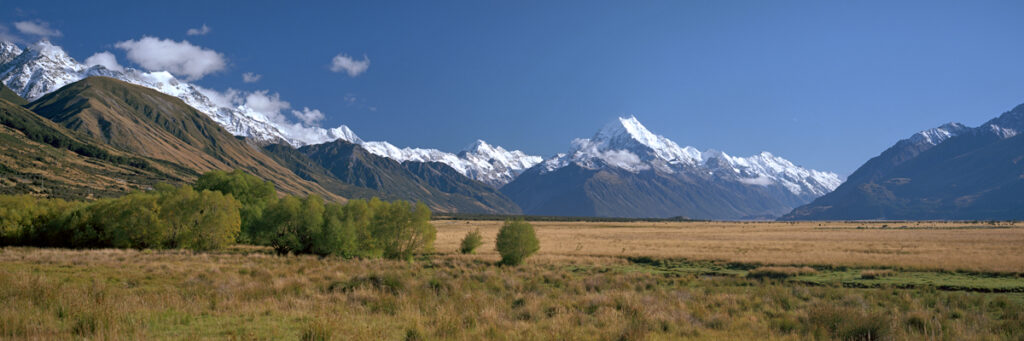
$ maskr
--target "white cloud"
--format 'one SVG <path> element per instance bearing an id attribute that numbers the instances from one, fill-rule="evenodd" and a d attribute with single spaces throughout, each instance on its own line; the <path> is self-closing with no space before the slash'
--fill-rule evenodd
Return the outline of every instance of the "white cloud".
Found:
<path id="1" fill-rule="evenodd" d="M 191 36 L 200 35 L 205 35 L 212 31 L 211 30 L 206 24 L 204 24 L 199 28 L 191 28 L 187 30 L 187 35 Z"/>
<path id="2" fill-rule="evenodd" d="M 281 99 L 278 93 L 270 94 L 268 90 L 261 90 L 250 93 L 245 96 L 244 104 L 251 109 L 256 112 L 263 115 L 268 120 L 274 122 L 284 122 L 287 120 L 281 115 L 281 111 L 286 110 L 290 108 L 290 103 Z"/>
<path id="3" fill-rule="evenodd" d="M 161 39 L 153 37 L 145 36 L 139 40 L 128 40 L 117 43 L 115 47 L 126 51 L 128 59 L 138 64 L 149 71 L 167 71 L 179 76 L 184 76 L 190 81 L 198 80 L 208 74 L 222 70 L 226 67 L 226 61 L 223 55 L 212 50 L 193 45 L 187 41 L 178 42 L 170 39 Z"/>
<path id="4" fill-rule="evenodd" d="M 760 175 L 756 178 L 739 178 L 738 181 L 745 184 L 752 185 L 764 186 L 768 186 L 775 183 L 771 178 L 764 175 Z"/>
<path id="5" fill-rule="evenodd" d="M 248 83 L 253 83 L 257 82 L 261 79 L 262 75 L 251 72 L 245 72 L 247 73 L 243 73 L 242 78 L 243 78 L 243 82 Z"/>
<path id="6" fill-rule="evenodd" d="M 25 34 L 34 35 L 46 38 L 47 37 L 60 37 L 62 34 L 59 30 L 50 28 L 48 23 L 42 21 L 36 20 L 34 21 L 25 21 L 15 22 L 14 25 L 17 30 Z"/>
<path id="7" fill-rule="evenodd" d="M 230 88 L 224 92 L 220 92 L 212 89 L 204 88 L 197 85 L 192 85 L 201 93 L 210 99 L 215 105 L 222 107 L 233 108 L 243 103 L 240 91 Z"/>
<path id="8" fill-rule="evenodd" d="M 258 121 L 270 123 L 288 137 L 297 139 L 306 143 L 321 143 L 329 140 L 329 131 L 321 127 L 316 123 L 322 120 L 325 116 L 320 110 L 304 107 L 300 110 L 291 110 L 292 115 L 301 121 L 295 122 L 282 112 L 291 109 L 290 103 L 281 99 L 279 93 L 272 93 L 268 90 L 262 90 L 251 92 L 243 92 L 233 89 L 222 92 L 196 86 L 198 90 L 215 104 L 222 107 L 239 108 L 245 115 Z"/>
<path id="9" fill-rule="evenodd" d="M 309 109 L 308 107 L 304 107 L 302 111 L 294 110 L 292 112 L 294 116 L 303 122 L 308 125 L 312 125 L 318 121 L 322 120 L 324 117 L 323 113 L 316 109 Z"/>
<path id="10" fill-rule="evenodd" d="M 344 54 L 339 54 L 334 57 L 332 62 L 331 71 L 335 72 L 339 72 L 343 71 L 347 72 L 350 77 L 354 77 L 366 71 L 370 65 L 370 61 L 367 56 L 364 55 L 362 60 L 358 61 Z"/>
<path id="11" fill-rule="evenodd" d="M 84 63 L 88 66 L 100 65 L 110 70 L 117 71 L 124 71 L 124 68 L 118 63 L 114 54 L 108 51 L 96 53 L 86 59 Z"/>

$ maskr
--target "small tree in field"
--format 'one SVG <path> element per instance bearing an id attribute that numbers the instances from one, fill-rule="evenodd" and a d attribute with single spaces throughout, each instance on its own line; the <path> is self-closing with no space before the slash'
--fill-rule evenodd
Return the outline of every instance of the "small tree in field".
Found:
<path id="1" fill-rule="evenodd" d="M 460 251 L 464 254 L 469 254 L 474 253 L 475 249 L 481 245 L 482 245 L 482 239 L 479 230 L 475 230 L 467 233 L 461 243 Z"/>
<path id="2" fill-rule="evenodd" d="M 502 263 L 508 265 L 516 265 L 521 264 L 524 259 L 539 250 L 539 240 L 537 239 L 532 225 L 521 219 L 506 221 L 499 232 L 496 242 L 496 248 L 502 257 Z"/>

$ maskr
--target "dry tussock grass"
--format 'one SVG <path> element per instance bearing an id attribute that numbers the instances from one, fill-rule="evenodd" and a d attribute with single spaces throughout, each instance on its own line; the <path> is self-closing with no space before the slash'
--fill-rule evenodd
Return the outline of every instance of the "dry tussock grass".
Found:
<path id="1" fill-rule="evenodd" d="M 832 265 L 858 267 L 891 267 L 929 270 L 1024 273 L 1024 252 L 1019 251 L 1024 242 L 1024 223 L 954 222 L 639 222 L 627 223 L 533 222 L 541 244 L 537 258 L 592 256 L 640 256 L 786 265 Z M 484 244 L 477 250 L 482 256 L 495 258 L 494 241 L 501 222 L 489 221 L 434 221 L 438 231 L 435 246 L 439 252 L 448 253 L 457 251 L 459 241 L 469 231 L 480 229 Z"/>
<path id="2" fill-rule="evenodd" d="M 497 340 L 546 339 L 571 340 L 859 338 L 865 330 L 894 338 L 983 339 L 1024 336 L 1024 304 L 1011 295 L 915 290 L 814 287 L 732 277 L 660 274 L 610 256 L 575 256 L 554 254 L 530 259 L 521 267 L 496 266 L 496 255 L 441 254 L 413 262 L 269 255 L 265 249 L 246 247 L 219 253 L 196 253 L 185 251 L 77 250 L 0 248 L 0 338 L 33 339 L 416 339 Z M 836 316 L 853 316 L 857 319 L 836 321 Z M 780 267 L 797 273 L 805 269 Z M 616 270 L 631 264 L 632 271 Z"/>

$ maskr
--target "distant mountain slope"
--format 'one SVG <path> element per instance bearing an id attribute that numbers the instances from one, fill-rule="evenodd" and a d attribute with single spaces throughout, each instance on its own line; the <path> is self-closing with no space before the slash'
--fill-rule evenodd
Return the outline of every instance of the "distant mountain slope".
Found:
<path id="1" fill-rule="evenodd" d="M 178 99 L 147 88 L 106 77 L 91 77 L 70 84 L 31 103 L 29 109 L 71 130 L 93 138 L 125 152 L 175 163 L 200 173 L 214 169 L 242 169 L 272 182 L 284 192 L 295 194 L 317 193 L 331 200 L 344 200 L 314 183 L 300 178 L 262 153 L 260 149 L 233 136 L 206 116 Z"/>
<path id="2" fill-rule="evenodd" d="M 710 150 L 703 153 L 692 147 L 682 147 L 665 137 L 653 134 L 634 117 L 624 117 L 605 126 L 591 138 L 574 140 L 569 152 L 549 159 L 528 170 L 500 189 L 528 214 L 623 217 L 665 217 L 682 216 L 705 219 L 760 219 L 776 217 L 835 188 L 841 182 L 836 174 L 806 169 L 766 152 L 747 158 L 732 157 L 723 152 Z"/>
<path id="3" fill-rule="evenodd" d="M 372 190 L 387 199 L 400 199 L 422 201 L 435 210 L 446 212 L 511 214 L 520 212 L 519 208 L 507 198 L 491 187 L 466 177 L 445 164 L 407 161 L 402 163 L 371 153 L 358 145 L 339 140 L 322 144 L 305 146 L 298 150 L 329 171 L 336 178 L 345 183 Z"/>
<path id="4" fill-rule="evenodd" d="M 347 198 L 371 198 L 375 196 L 380 197 L 381 194 L 373 190 L 348 184 L 334 177 L 331 172 L 301 152 L 287 144 L 270 144 L 263 147 L 264 152 L 278 163 L 287 168 L 300 177 L 318 184 L 329 191 Z"/>
<path id="5" fill-rule="evenodd" d="M 16 105 L 23 106 L 28 104 L 28 101 L 22 98 L 4 85 L 0 82 L 0 99 L 6 100 L 11 103 Z"/>
<path id="6" fill-rule="evenodd" d="M 172 164 L 125 154 L 64 129 L 58 125 L 14 103 L 0 98 L 0 194 L 21 194 L 25 193 L 70 199 L 84 199 L 119 195 L 130 190 L 147 188 L 158 182 L 179 183 L 190 177 L 195 177 L 195 172 Z"/>
<path id="7" fill-rule="evenodd" d="M 797 209 L 782 218 L 789 220 L 857 219 L 1024 219 L 1024 136 L 1018 133 L 1024 131 L 1024 104 L 976 128 L 967 128 L 957 124 L 950 124 L 918 133 L 910 138 L 902 140 L 862 166 L 842 185 L 833 192 Z"/>

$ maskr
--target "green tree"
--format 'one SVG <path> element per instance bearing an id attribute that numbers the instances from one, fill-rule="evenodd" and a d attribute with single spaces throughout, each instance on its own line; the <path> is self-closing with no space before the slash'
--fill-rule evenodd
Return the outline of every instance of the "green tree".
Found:
<path id="1" fill-rule="evenodd" d="M 350 219 L 347 219 L 345 207 L 341 205 L 332 203 L 324 204 L 324 224 L 319 236 L 313 236 L 311 252 L 320 255 L 337 255 L 347 257 L 352 257 L 357 255 L 357 250 L 356 237 L 354 225 Z"/>
<path id="2" fill-rule="evenodd" d="M 474 253 L 475 249 L 481 245 L 482 245 L 482 240 L 481 235 L 479 229 L 472 231 L 468 232 L 461 242 L 460 249 L 461 253 L 466 254 L 470 254 Z"/>
<path id="3" fill-rule="evenodd" d="M 229 172 L 215 170 L 203 174 L 196 182 L 195 189 L 200 191 L 204 190 L 219 191 L 225 194 L 230 194 L 242 204 L 239 210 L 241 221 L 241 230 L 240 239 L 244 242 L 255 242 L 259 244 L 266 244 L 266 240 L 261 241 L 254 239 L 255 231 L 260 223 L 267 205 L 277 200 L 277 193 L 273 184 L 240 170 Z"/>
<path id="4" fill-rule="evenodd" d="M 52 199 L 40 198 L 29 195 L 16 195 L 12 196 L 0 196 L 0 245 L 31 244 L 34 237 L 43 232 L 46 226 L 53 220 L 59 217 L 67 211 L 76 208 L 80 204 L 75 202 L 67 202 L 61 199 Z"/>
<path id="5" fill-rule="evenodd" d="M 261 228 L 271 233 L 270 243 L 278 253 L 311 253 L 313 248 L 313 241 L 315 237 L 321 236 L 324 223 L 324 209 L 323 199 L 315 195 L 311 195 L 304 199 L 299 199 L 290 195 L 281 199 L 267 207 Z"/>
<path id="6" fill-rule="evenodd" d="M 158 217 L 159 210 L 157 195 L 137 192 L 119 198 L 102 200 L 88 208 L 92 211 L 90 224 L 97 233 L 97 239 L 91 242 L 77 247 L 103 247 L 126 248 L 160 248 L 164 246 L 167 229 L 165 222 Z"/>
<path id="7" fill-rule="evenodd" d="M 509 220 L 505 222 L 499 232 L 496 242 L 496 248 L 501 255 L 503 264 L 510 265 L 519 265 L 527 257 L 539 250 L 539 241 L 536 236 L 532 225 L 521 219 Z"/>
<path id="8" fill-rule="evenodd" d="M 375 208 L 375 204 L 370 206 L 374 214 L 372 227 L 374 238 L 380 245 L 384 257 L 396 259 L 410 259 L 414 253 L 431 251 L 436 234 L 435 228 L 429 223 L 431 212 L 423 203 L 417 203 L 414 208 L 408 201 L 397 200 L 389 204 L 384 203 Z"/>
<path id="9" fill-rule="evenodd" d="M 187 185 L 175 188 L 164 188 L 158 189 L 160 213 L 161 219 L 167 223 L 167 246 L 173 248 L 186 248 L 196 250 L 209 250 L 224 247 L 234 242 L 240 232 L 240 217 L 239 210 L 240 204 L 230 195 L 208 190 L 198 191 Z"/>

